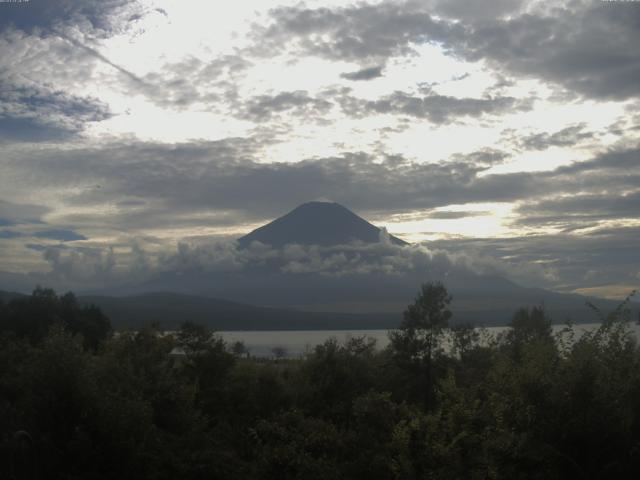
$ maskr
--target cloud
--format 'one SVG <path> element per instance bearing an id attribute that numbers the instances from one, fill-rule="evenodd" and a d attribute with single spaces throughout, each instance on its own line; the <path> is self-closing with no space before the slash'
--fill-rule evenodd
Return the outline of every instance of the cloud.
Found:
<path id="1" fill-rule="evenodd" d="M 382 75 L 383 66 L 375 66 L 362 69 L 357 71 L 340 74 L 342 78 L 353 81 L 366 81 L 381 77 Z"/>
<path id="2" fill-rule="evenodd" d="M 469 24 L 463 35 L 450 39 L 451 50 L 470 61 L 484 59 L 492 63 L 496 69 L 505 69 L 516 75 L 537 78 L 560 85 L 570 93 L 577 93 L 591 98 L 602 99 L 622 100 L 637 96 L 640 92 L 640 86 L 634 80 L 640 73 L 640 54 L 632 47 L 640 41 L 640 32 L 637 27 L 640 11 L 634 3 L 576 1 L 507 18 Z"/>
<path id="3" fill-rule="evenodd" d="M 265 122 L 280 114 L 289 112 L 309 118 L 320 117 L 325 114 L 332 108 L 332 104 L 326 100 L 313 98 L 305 91 L 294 91 L 292 92 L 282 92 L 276 95 L 263 95 L 251 98 L 245 102 L 238 116 L 257 122 Z"/>
<path id="4" fill-rule="evenodd" d="M 57 35 L 79 49 L 83 50 L 100 61 L 112 67 L 125 76 L 129 80 L 137 84 L 140 84 L 149 89 L 150 85 L 145 85 L 144 80 L 132 73 L 132 72 L 113 62 L 94 48 L 88 46 L 76 39 L 68 36 L 62 33 L 57 33 Z"/>
<path id="5" fill-rule="evenodd" d="M 44 188 L 60 191 L 60 199 L 70 206 L 100 208 L 103 213 L 67 213 L 59 220 L 67 225 L 101 226 L 122 230 L 165 225 L 227 225 L 269 219 L 313 198 L 329 197 L 365 215 L 369 212 L 392 214 L 475 202 L 534 201 L 549 196 L 601 190 L 616 192 L 637 187 L 639 176 L 632 168 L 637 165 L 638 149 L 613 150 L 584 161 L 550 171 L 479 175 L 489 167 L 485 163 L 475 162 L 476 153 L 447 162 L 427 163 L 355 152 L 333 157 L 308 159 L 295 163 L 259 163 L 261 146 L 257 140 L 232 138 L 219 141 L 167 145 L 139 142 L 125 142 L 59 151 L 51 148 L 30 149 L 6 154 L 5 173 L 24 180 L 21 189 L 34 191 Z"/>
<path id="6" fill-rule="evenodd" d="M 49 91 L 36 87 L 27 87 L 3 82 L 0 77 L 0 141 L 41 141 L 64 140 L 82 131 L 88 123 L 104 120 L 111 116 L 107 106 L 95 98 L 81 98 L 59 91 Z"/>
<path id="7" fill-rule="evenodd" d="M 160 65 L 154 70 L 128 83 L 124 88 L 131 93 L 143 95 L 155 104 L 162 107 L 181 110 L 197 105 L 206 110 L 221 113 L 228 113 L 227 109 L 236 107 L 241 101 L 238 91 L 240 82 L 244 77 L 251 64 L 250 60 L 239 53 L 223 55 L 208 59 L 188 55 L 178 61 L 170 62 Z"/>
<path id="8" fill-rule="evenodd" d="M 139 2 L 124 0 L 84 0 L 80 2 L 69 0 L 29 0 L 25 2 L 0 2 L 0 30 L 11 26 L 27 32 L 39 31 L 48 33 L 65 25 L 76 25 L 89 26 L 97 34 L 105 36 L 122 27 L 123 20 L 128 18 L 134 21 L 136 12 L 138 16 L 143 10 Z"/>
<path id="9" fill-rule="evenodd" d="M 483 216 L 491 215 L 491 212 L 487 211 L 435 211 L 427 214 L 425 217 L 435 219 L 456 219 L 472 217 Z"/>
<path id="10" fill-rule="evenodd" d="M 585 141 L 595 139 L 596 136 L 594 132 L 586 131 L 587 126 L 584 122 L 561 129 L 561 130 L 552 133 L 544 132 L 525 136 L 517 140 L 519 146 L 526 150 L 533 150 L 542 151 L 552 147 L 571 147 L 576 146 Z"/>
<path id="11" fill-rule="evenodd" d="M 350 116 L 363 117 L 373 114 L 384 114 L 405 115 L 421 119 L 426 119 L 437 124 L 444 124 L 453 122 L 465 117 L 477 118 L 486 115 L 507 113 L 531 109 L 531 103 L 511 97 L 459 98 L 431 93 L 425 96 L 416 96 L 397 91 L 377 100 L 364 100 L 349 96 L 343 96 L 340 100 L 344 112 Z"/>
<path id="12" fill-rule="evenodd" d="M 116 262 L 113 249 L 63 249 L 55 247 L 49 247 L 43 253 L 43 257 L 49 264 L 51 268 L 49 275 L 56 279 L 74 283 L 86 281 L 86 282 L 102 284 L 114 279 Z"/>
<path id="13" fill-rule="evenodd" d="M 437 0 L 430 5 L 434 12 L 443 17 L 472 22 L 492 20 L 509 16 L 514 16 L 522 11 L 527 2 L 524 0 L 495 0 L 488 2 L 481 0 Z"/>
<path id="14" fill-rule="evenodd" d="M 361 64 L 384 63 L 386 59 L 396 55 L 405 55 L 412 52 L 412 44 L 418 41 L 439 41 L 448 37 L 454 26 L 433 19 L 429 14 L 403 2 L 383 3 L 375 5 L 361 4 L 349 7 L 332 9 L 328 8 L 311 9 L 303 7 L 282 7 L 271 10 L 270 15 L 273 21 L 271 25 L 264 27 L 256 26 L 255 33 L 257 45 L 254 51 L 265 55 L 288 44 L 291 49 L 333 60 L 345 60 Z"/>
<path id="15" fill-rule="evenodd" d="M 633 2 L 594 2 L 577 0 L 549 6 L 532 4 L 524 6 L 522 2 L 474 2 L 470 5 L 462 2 L 383 2 L 375 5 L 361 4 L 347 7 L 310 9 L 301 6 L 278 8 L 271 10 L 272 25 L 256 29 L 257 52 L 281 51 L 284 45 L 290 50 L 334 60 L 343 60 L 360 64 L 383 63 L 393 57 L 411 55 L 416 44 L 429 43 L 440 45 L 450 55 L 470 61 L 486 61 L 498 72 L 508 72 L 516 76 L 537 78 L 560 86 L 570 94 L 576 93 L 590 98 L 622 100 L 637 96 L 640 92 L 640 85 L 636 80 L 640 74 L 640 54 L 635 47 L 640 41 L 640 30 L 636 27 L 640 10 Z"/>
<path id="16" fill-rule="evenodd" d="M 485 239 L 479 238 L 454 238 L 430 242 L 430 248 L 447 251 L 451 255 L 455 256 L 459 254 L 474 258 L 494 259 L 502 265 L 499 270 L 508 277 L 525 285 L 546 285 L 558 290 L 570 292 L 577 288 L 606 285 L 637 284 L 636 269 L 629 267 L 640 264 L 640 254 L 637 247 L 640 236 L 640 228 L 636 226 L 621 226 L 613 228 L 603 227 L 591 230 L 588 235 L 582 235 L 571 232 L 565 232 L 554 234 L 533 234 L 517 237 Z"/>
<path id="17" fill-rule="evenodd" d="M 0 216 L 7 225 L 13 225 L 23 223 L 42 223 L 42 217 L 47 213 L 51 211 L 50 207 L 39 205 L 19 203 L 10 202 L 2 199 L 0 199 Z"/>
<path id="18" fill-rule="evenodd" d="M 589 225 L 599 221 L 615 219 L 619 220 L 626 219 L 636 220 L 640 211 L 640 189 L 633 192 L 623 193 L 611 192 L 606 194 L 574 195 L 567 197 L 554 197 L 523 205 L 518 208 L 519 217 L 517 221 L 519 224 L 534 225 L 563 225 L 571 227 L 578 222 L 585 222 Z"/>
<path id="19" fill-rule="evenodd" d="M 0 238 L 9 239 L 16 238 L 22 236 L 21 232 L 17 232 L 12 230 L 2 229 L 4 230 L 0 230 Z"/>
<path id="20" fill-rule="evenodd" d="M 311 158 L 295 163 L 260 163 L 262 143 L 253 138 L 231 138 L 214 142 L 194 142 L 172 145 L 135 141 L 124 141 L 65 149 L 47 145 L 7 148 L 4 152 L 2 190 L 29 192 L 32 203 L 0 202 L 0 218 L 15 223 L 4 230 L 25 233 L 52 230 L 80 232 L 90 240 L 46 259 L 65 279 L 75 272 L 84 276 L 98 270 L 107 283 L 114 284 L 148 276 L 165 266 L 176 271 L 199 267 L 205 271 L 236 271 L 280 258 L 286 260 L 282 267 L 288 272 L 312 272 L 340 276 L 360 274 L 394 275 L 429 255 L 401 253 L 381 247 L 375 260 L 371 247 L 339 251 L 296 249 L 278 253 L 267 248 L 239 254 L 232 245 L 211 241 L 211 235 L 237 236 L 313 198 L 326 197 L 347 206 L 365 218 L 381 218 L 411 212 L 421 218 L 449 218 L 483 214 L 459 205 L 490 202 L 512 202 L 514 209 L 506 226 L 539 234 L 520 238 L 458 240 L 428 244 L 429 252 L 445 251 L 455 265 L 473 265 L 472 270 L 498 273 L 528 285 L 549 285 L 568 290 L 596 281 L 584 276 L 589 269 L 610 283 L 629 283 L 630 265 L 636 265 L 638 230 L 632 227 L 637 222 L 639 173 L 635 169 L 640 154 L 637 147 L 613 148 L 589 159 L 548 171 L 487 175 L 487 168 L 504 158 L 504 151 L 480 151 L 432 163 L 412 161 L 402 157 L 351 152 L 332 157 Z M 0 257 L 6 266 L 28 250 L 20 244 L 39 244 L 25 237 L 2 240 L 16 243 Z M 108 254 L 103 245 L 113 247 L 115 264 L 111 270 L 104 267 Z M 176 241 L 185 245 L 181 250 L 167 246 Z M 95 268 L 73 266 L 86 261 Z M 43 190 L 52 202 L 37 197 Z M 47 217 L 46 228 L 30 222 L 41 222 Z M 456 204 L 453 213 L 441 208 Z M 561 233 L 541 235 L 550 228 Z M 139 243 L 137 256 L 133 254 L 135 241 Z M 98 249 L 103 253 L 89 253 L 88 248 Z M 135 257 L 138 267 L 130 271 Z"/>
<path id="21" fill-rule="evenodd" d="M 504 151 L 493 148 L 484 148 L 477 151 L 463 154 L 454 154 L 451 158 L 452 161 L 457 162 L 468 162 L 474 165 L 483 166 L 491 166 L 504 163 L 510 156 L 510 154 Z"/>
<path id="22" fill-rule="evenodd" d="M 71 230 L 57 229 L 47 230 L 35 232 L 33 235 L 34 237 L 47 239 L 58 240 L 64 242 L 74 241 L 79 240 L 87 240 L 87 237 Z"/>
<path id="23" fill-rule="evenodd" d="M 328 246 L 291 244 L 275 248 L 255 242 L 247 248 L 240 249 L 235 241 L 209 242 L 194 244 L 180 241 L 176 246 L 158 251 L 144 250 L 135 243 L 125 246 L 96 248 L 66 246 L 44 247 L 33 245 L 29 247 L 41 253 L 51 268 L 44 276 L 51 282 L 68 286 L 80 285 L 84 288 L 101 288 L 172 278 L 182 279 L 186 282 L 202 282 L 204 278 L 233 279 L 233 282 L 250 281 L 261 273 L 280 280 L 297 276 L 303 281 L 311 276 L 367 281 L 379 278 L 395 279 L 403 284 L 419 279 L 446 279 L 459 287 L 464 286 L 464 280 L 477 275 L 501 275 L 521 281 L 526 284 L 547 285 L 558 279 L 555 269 L 520 259 L 490 256 L 478 249 L 448 250 L 434 244 L 401 246 L 382 240 L 377 244 L 356 243 Z"/>

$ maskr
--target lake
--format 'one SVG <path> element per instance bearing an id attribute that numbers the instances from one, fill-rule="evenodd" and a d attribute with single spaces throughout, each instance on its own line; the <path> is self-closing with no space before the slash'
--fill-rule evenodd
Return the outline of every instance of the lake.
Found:
<path id="1" fill-rule="evenodd" d="M 375 339 L 377 348 L 382 349 L 389 345 L 388 330 L 377 330 L 309 330 L 299 331 L 295 330 L 281 331 L 223 331 L 217 332 L 229 344 L 238 341 L 243 341 L 251 356 L 258 357 L 274 357 L 273 348 L 280 348 L 286 357 L 292 358 L 301 357 L 316 346 L 331 338 L 336 338 L 340 343 L 350 338 L 366 336 Z M 584 332 L 597 328 L 600 324 L 592 323 L 575 325 L 574 329 L 578 335 Z M 483 329 L 483 335 L 489 335 L 496 336 L 510 327 L 488 327 Z M 640 338 L 640 325 L 631 322 L 630 326 L 637 338 Z M 566 325 L 553 325 L 554 333 L 560 332 Z"/>

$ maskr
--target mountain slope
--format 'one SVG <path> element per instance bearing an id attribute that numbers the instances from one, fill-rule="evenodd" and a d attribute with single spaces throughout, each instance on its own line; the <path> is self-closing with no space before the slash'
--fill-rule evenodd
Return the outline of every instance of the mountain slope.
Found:
<path id="1" fill-rule="evenodd" d="M 397 245 L 391 248 L 380 241 L 380 229 L 336 203 L 311 202 L 302 205 L 285 215 L 239 239 L 241 250 L 255 240 L 279 249 L 288 244 L 300 244 L 307 247 L 296 251 L 297 258 L 287 257 L 286 252 L 268 252 L 268 256 L 246 263 L 242 269 L 230 272 L 194 268 L 186 271 L 166 271 L 134 291 L 170 291 L 229 300 L 241 303 L 281 309 L 294 309 L 306 312 L 335 312 L 364 315 L 395 315 L 396 319 L 413 299 L 421 284 L 428 281 L 442 281 L 453 296 L 454 322 L 468 322 L 489 325 L 506 325 L 519 307 L 544 304 L 556 322 L 563 322 L 568 316 L 577 322 L 594 321 L 593 315 L 585 306 L 585 298 L 575 295 L 566 295 L 540 289 L 525 288 L 497 275 L 483 275 L 449 261 L 443 255 L 433 258 L 409 248 L 407 243 L 393 237 L 389 239 Z M 617 303 L 607 300 L 597 300 L 604 310 L 611 310 Z M 324 251 L 311 246 L 330 247 Z"/>
<path id="2" fill-rule="evenodd" d="M 336 203 L 320 202 L 310 202 L 299 206 L 287 214 L 257 229 L 242 237 L 238 241 L 241 247 L 245 247 L 255 240 L 278 248 L 288 244 L 317 245 L 326 246 L 346 244 L 356 241 L 367 243 L 375 243 L 380 241 L 381 230 L 352 212 L 343 206 Z M 390 240 L 399 245 L 403 245 L 407 243 L 390 235 Z"/>
<path id="3" fill-rule="evenodd" d="M 381 235 L 381 230 L 340 205 L 333 203 L 309 202 L 239 239 L 239 249 L 230 253 L 236 255 L 235 262 L 206 262 L 197 255 L 182 264 L 162 270 L 144 282 L 93 292 L 102 295 L 114 295 L 118 297 L 85 296 L 82 300 L 98 304 L 120 326 L 134 327 L 156 321 L 162 322 L 164 328 L 173 328 L 186 320 L 198 321 L 218 329 L 323 329 L 392 327 L 397 324 L 406 306 L 411 303 L 423 282 L 442 281 L 453 296 L 454 322 L 468 322 L 489 325 L 506 325 L 519 307 L 543 304 L 556 322 L 563 322 L 569 315 L 575 322 L 590 322 L 596 320 L 582 297 L 523 287 L 498 275 L 480 274 L 441 253 L 413 247 L 394 237 Z M 613 309 L 618 303 L 609 300 L 595 299 L 605 312 Z M 246 248 L 254 241 L 272 245 L 270 249 Z M 286 244 L 298 244 L 299 248 L 285 249 Z M 637 316 L 638 304 L 632 307 Z M 55 284 L 39 283 L 57 288 Z M 215 250 L 205 253 L 215 256 Z"/>
<path id="4" fill-rule="evenodd" d="M 7 303 L 12 300 L 14 299 L 23 298 L 27 296 L 21 293 L 13 292 L 12 292 L 0 290 L 0 301 Z"/>
<path id="5" fill-rule="evenodd" d="M 212 298 L 166 292 L 156 292 L 124 297 L 94 296 L 79 296 L 80 303 L 97 305 L 110 319 L 115 328 L 136 328 L 156 322 L 164 329 L 176 329 L 185 321 L 193 321 L 217 330 L 292 330 L 387 328 L 397 327 L 401 315 L 377 314 L 360 315 L 344 313 L 308 312 L 259 307 Z"/>

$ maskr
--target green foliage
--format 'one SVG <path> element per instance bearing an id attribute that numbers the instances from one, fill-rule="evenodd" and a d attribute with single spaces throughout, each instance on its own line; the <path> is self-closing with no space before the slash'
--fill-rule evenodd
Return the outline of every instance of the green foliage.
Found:
<path id="1" fill-rule="evenodd" d="M 307 383 L 303 391 L 303 405 L 312 412 L 336 420 L 344 420 L 349 418 L 352 400 L 365 393 L 375 385 L 376 368 L 375 355 L 375 340 L 364 337 L 353 337 L 344 344 L 340 344 L 336 339 L 330 339 L 314 348 L 314 352 L 308 356 L 302 368 L 302 374 Z"/>
<path id="2" fill-rule="evenodd" d="M 627 304 L 606 315 L 598 311 L 601 327 L 586 333 L 571 325 L 554 337 L 543 308 L 522 309 L 515 313 L 511 330 L 495 340 L 468 326 L 457 326 L 447 331 L 449 296 L 441 284 L 424 285 L 387 350 L 376 350 L 374 341 L 360 336 L 341 343 L 331 338 L 301 359 L 249 359 L 238 345 L 230 347 L 212 331 L 188 322 L 174 335 L 165 335 L 152 326 L 86 343 L 100 316 L 78 305 L 72 295 L 58 297 L 51 291 L 39 289 L 23 303 L 0 305 L 0 478 L 103 479 L 399 479 L 495 479 L 636 478 L 640 467 L 640 348 L 631 330 Z M 447 334 L 452 351 L 444 350 Z"/>
<path id="3" fill-rule="evenodd" d="M 54 325 L 60 325 L 68 332 L 74 335 L 82 335 L 84 348 L 95 350 L 108 337 L 111 331 L 111 326 L 107 317 L 95 305 L 80 306 L 74 294 L 70 293 L 58 297 L 53 290 L 37 287 L 30 297 L 12 299 L 7 305 L 0 307 L 0 331 L 12 331 L 18 336 L 26 339 L 35 344 L 42 341 Z"/>
<path id="4" fill-rule="evenodd" d="M 452 314 L 448 307 L 452 299 L 444 286 L 440 283 L 427 283 L 422 285 L 421 290 L 413 304 L 409 305 L 404 313 L 404 318 L 398 330 L 390 332 L 390 348 L 395 362 L 402 369 L 409 372 L 415 384 L 413 394 L 416 400 L 422 399 L 428 409 L 433 405 L 434 395 L 434 365 L 435 359 L 442 354 L 442 340 L 445 329 Z"/>
<path id="5" fill-rule="evenodd" d="M 210 414 L 215 414 L 224 402 L 224 390 L 226 378 L 236 360 L 234 356 L 227 351 L 226 345 L 222 338 L 203 326 L 189 322 L 184 322 L 176 337 L 177 346 L 183 351 L 185 359 L 182 363 L 182 368 L 186 376 L 194 383 L 197 390 L 197 399 L 204 411 Z"/>
<path id="6" fill-rule="evenodd" d="M 552 331 L 552 321 L 547 315 L 543 306 L 536 306 L 532 308 L 521 308 L 515 314 L 510 324 L 511 328 L 505 336 L 505 343 L 511 347 L 516 354 L 528 344 L 536 342 L 549 343 L 553 342 Z"/>

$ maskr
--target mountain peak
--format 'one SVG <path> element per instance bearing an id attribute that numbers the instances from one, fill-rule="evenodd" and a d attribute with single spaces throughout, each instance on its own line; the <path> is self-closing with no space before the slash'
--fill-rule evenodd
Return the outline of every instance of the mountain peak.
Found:
<path id="1" fill-rule="evenodd" d="M 240 238 L 239 242 L 242 247 L 248 246 L 251 242 L 256 241 L 276 247 L 281 247 L 287 244 L 296 244 L 330 246 L 350 243 L 356 241 L 367 243 L 376 243 L 380 241 L 381 230 L 338 203 L 321 201 L 312 201 L 300 205 L 290 212 Z M 390 236 L 391 241 L 396 244 L 401 245 L 407 244 L 396 237 Z"/>

